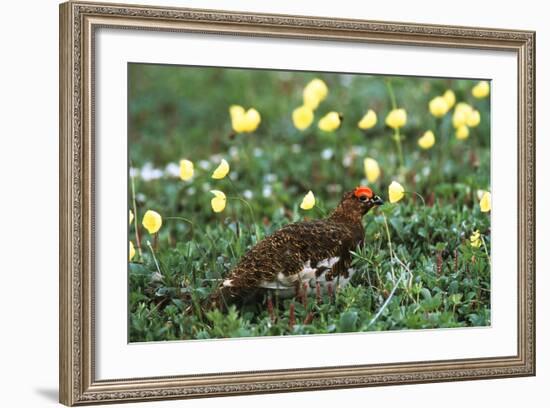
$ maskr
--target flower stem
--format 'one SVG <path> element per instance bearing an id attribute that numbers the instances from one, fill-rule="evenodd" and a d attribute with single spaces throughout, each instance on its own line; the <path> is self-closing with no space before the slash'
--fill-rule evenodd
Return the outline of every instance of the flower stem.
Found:
<path id="1" fill-rule="evenodd" d="M 413 194 L 420 198 L 424 206 L 426 205 L 425 200 L 422 195 L 415 191 L 405 191 L 405 193 L 412 194 Z"/>
<path id="2" fill-rule="evenodd" d="M 139 258 L 142 259 L 142 253 L 141 242 L 139 234 L 138 223 L 138 217 L 136 201 L 135 186 L 134 179 L 133 175 L 130 174 L 131 189 L 132 201 L 134 216 L 134 223 L 136 239 L 136 245 L 138 250 Z M 130 161 L 130 165 L 132 168 L 132 164 Z"/>
<path id="3" fill-rule="evenodd" d="M 179 217 L 176 216 L 172 217 L 165 217 L 165 219 L 170 220 L 179 220 L 183 221 L 187 223 L 191 226 L 191 238 L 195 237 L 194 236 L 195 228 L 195 224 L 190 220 L 184 217 Z"/>
<path id="4" fill-rule="evenodd" d="M 392 85 L 390 79 L 387 79 L 384 81 L 389 94 L 390 100 L 392 107 L 392 109 L 396 109 L 397 107 L 396 100 Z"/>
<path id="5" fill-rule="evenodd" d="M 255 220 L 255 215 L 253 210 L 248 201 L 238 196 L 233 197 L 231 196 L 227 198 L 239 201 L 245 204 L 249 210 L 251 218 L 252 224 L 256 225 Z"/>
<path id="6" fill-rule="evenodd" d="M 391 237 L 387 220 L 385 214 L 382 214 L 383 216 L 386 234 L 387 236 L 388 244 L 390 255 L 390 267 L 392 278 L 393 283 L 395 284 L 395 274 L 393 266 L 393 261 L 394 255 Z"/>
<path id="7" fill-rule="evenodd" d="M 400 168 L 404 168 L 404 160 L 401 142 L 401 136 L 399 130 L 399 128 L 395 128 L 393 138 L 396 144 L 400 164 Z M 391 105 L 393 110 L 397 109 L 397 105 L 394 91 L 390 79 L 387 79 L 384 81 L 390 98 Z"/>
<path id="8" fill-rule="evenodd" d="M 380 308 L 376 314 L 370 321 L 367 325 L 367 329 L 369 327 L 376 322 L 376 321 L 380 316 L 387 306 L 393 297 L 401 281 L 405 275 L 406 274 L 401 274 L 397 282 L 395 282 L 394 286 L 391 291 L 383 305 Z"/>
<path id="9" fill-rule="evenodd" d="M 404 168 L 404 160 L 401 142 L 401 138 L 399 130 L 399 128 L 396 128 L 394 133 L 393 138 L 396 143 L 398 154 L 399 161 L 400 165 L 400 168 Z"/>
<path id="10" fill-rule="evenodd" d="M 157 270 L 160 275 L 162 275 L 158 262 L 156 258 L 154 249 L 149 240 L 148 239 L 146 243 L 150 250 L 152 254 L 153 259 L 156 266 Z"/>

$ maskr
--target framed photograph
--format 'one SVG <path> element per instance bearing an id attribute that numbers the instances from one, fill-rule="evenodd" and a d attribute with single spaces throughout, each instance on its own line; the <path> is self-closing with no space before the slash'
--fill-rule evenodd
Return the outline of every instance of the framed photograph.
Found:
<path id="1" fill-rule="evenodd" d="M 67 405 L 183 398 L 525 376 L 535 375 L 535 32 L 142 6 L 70 2 L 60 5 L 60 401 Z"/>

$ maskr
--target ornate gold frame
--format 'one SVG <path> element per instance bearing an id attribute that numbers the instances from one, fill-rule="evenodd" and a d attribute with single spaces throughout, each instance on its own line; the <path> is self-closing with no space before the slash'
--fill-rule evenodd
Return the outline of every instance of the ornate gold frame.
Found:
<path id="1" fill-rule="evenodd" d="M 276 392 L 506 377 L 535 375 L 535 32 L 526 31 L 320 18 L 126 5 L 69 2 L 60 5 L 60 401 L 67 405 Z M 95 29 L 106 26 L 122 29 L 154 30 L 345 41 L 372 42 L 388 44 L 438 46 L 511 51 L 517 53 L 518 73 L 518 279 L 518 349 L 516 355 L 488 358 L 357 366 L 329 367 L 229 374 L 220 374 L 151 378 L 118 379 L 98 381 L 94 375 L 94 227 L 93 220 L 94 206 L 93 51 Z"/>

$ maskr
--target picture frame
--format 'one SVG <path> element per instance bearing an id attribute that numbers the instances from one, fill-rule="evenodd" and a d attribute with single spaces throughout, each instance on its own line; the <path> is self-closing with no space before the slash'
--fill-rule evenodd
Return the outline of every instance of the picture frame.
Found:
<path id="1" fill-rule="evenodd" d="M 131 5 L 71 1 L 60 5 L 60 304 L 60 380 L 60 402 L 68 406 L 95 403 L 122 402 L 313 390 L 526 376 L 535 375 L 535 32 L 529 31 L 369 21 Z M 102 234 L 96 230 L 96 193 L 101 187 L 96 181 L 97 160 L 96 151 L 96 33 L 103 28 L 125 32 L 156 33 L 194 33 L 242 38 L 260 38 L 333 42 L 337 44 L 375 44 L 379 46 L 427 47 L 454 50 L 494 51 L 512 53 L 517 62 L 517 172 L 515 178 L 517 185 L 517 352 L 510 355 L 496 355 L 487 357 L 311 367 L 160 376 L 150 375 L 119 378 L 97 379 L 96 316 L 97 283 L 96 274 L 96 245 Z"/>

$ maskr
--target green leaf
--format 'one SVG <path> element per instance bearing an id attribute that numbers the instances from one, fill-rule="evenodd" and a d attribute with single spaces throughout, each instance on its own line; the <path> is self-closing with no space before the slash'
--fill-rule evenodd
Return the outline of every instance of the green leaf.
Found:
<path id="1" fill-rule="evenodd" d="M 357 327 L 356 329 L 358 318 L 358 313 L 355 311 L 347 311 L 343 313 L 342 313 L 339 320 L 339 328 L 341 332 L 351 332 L 356 331 Z"/>

